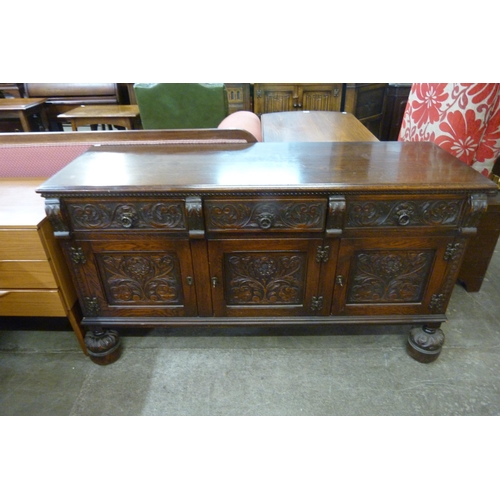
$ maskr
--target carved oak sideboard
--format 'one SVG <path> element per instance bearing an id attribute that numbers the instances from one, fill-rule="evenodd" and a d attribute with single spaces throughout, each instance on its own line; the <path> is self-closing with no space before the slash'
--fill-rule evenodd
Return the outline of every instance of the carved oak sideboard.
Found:
<path id="1" fill-rule="evenodd" d="M 46 211 L 70 267 L 82 306 L 87 348 L 94 363 L 107 364 L 119 357 L 120 336 L 116 328 L 194 325 L 373 324 L 410 324 L 408 351 L 417 361 L 426 362 L 437 359 L 445 339 L 441 327 L 469 236 L 473 234 L 495 184 L 431 143 L 372 142 L 368 143 L 263 143 L 236 145 L 105 146 L 88 151 L 51 178 L 36 190 L 45 198 Z"/>

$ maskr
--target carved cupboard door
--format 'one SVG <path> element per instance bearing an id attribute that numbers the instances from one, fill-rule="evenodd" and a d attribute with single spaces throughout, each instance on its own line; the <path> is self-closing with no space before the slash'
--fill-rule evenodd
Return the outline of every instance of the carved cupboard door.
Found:
<path id="1" fill-rule="evenodd" d="M 254 112 L 260 115 L 264 113 L 291 111 L 303 111 L 307 110 L 324 111 L 340 111 L 341 107 L 342 93 L 342 83 L 331 83 L 321 84 L 315 83 L 307 84 L 303 83 L 279 84 L 272 84 L 256 83 L 254 86 Z"/>
<path id="2" fill-rule="evenodd" d="M 74 241 L 67 244 L 65 249 L 68 261 L 72 263 L 73 272 L 77 281 L 84 316 L 94 317 L 101 316 L 184 316 L 197 314 L 196 300 L 189 240 L 143 239 L 138 240 L 104 241 Z"/>
<path id="3" fill-rule="evenodd" d="M 299 99 L 298 106 L 299 110 L 320 111 L 340 111 L 341 107 L 342 91 L 342 84 L 338 83 L 336 84 L 302 84 L 299 88 Z"/>
<path id="4" fill-rule="evenodd" d="M 228 240 L 214 240 L 209 242 L 209 255 L 214 315 L 219 316 L 282 316 L 319 314 L 323 306 L 322 298 L 317 296 L 321 265 L 317 258 L 318 250 L 322 244 L 322 239 L 292 239 Z"/>
<path id="5" fill-rule="evenodd" d="M 265 113 L 289 111 L 293 111 L 298 97 L 295 84 L 254 84 L 254 112 L 259 115 Z"/>
<path id="6" fill-rule="evenodd" d="M 443 306 L 449 298 L 455 279 L 453 269 L 449 272 L 449 263 L 457 255 L 452 255 L 455 243 L 449 237 L 437 237 L 419 238 L 403 237 L 391 239 L 374 238 L 346 239 L 341 242 L 334 286 L 334 297 L 332 305 L 332 314 L 358 315 L 431 314 L 444 312 Z"/>

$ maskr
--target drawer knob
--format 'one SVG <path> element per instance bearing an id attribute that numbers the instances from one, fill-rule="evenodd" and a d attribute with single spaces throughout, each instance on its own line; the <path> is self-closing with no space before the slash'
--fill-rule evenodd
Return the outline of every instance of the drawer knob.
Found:
<path id="1" fill-rule="evenodd" d="M 126 228 L 131 228 L 133 224 L 134 220 L 134 217 L 132 213 L 123 213 L 120 218 L 120 221 L 123 227 Z"/>
<path id="2" fill-rule="evenodd" d="M 335 283 L 342 287 L 344 286 L 344 276 L 340 275 L 337 275 L 336 280 L 335 278 Z"/>
<path id="3" fill-rule="evenodd" d="M 414 214 L 415 208 L 411 204 L 407 203 L 402 203 L 398 208 L 395 215 L 398 217 L 397 222 L 399 226 L 405 226 L 409 224 L 411 220 L 411 216 Z"/>
<path id="4" fill-rule="evenodd" d="M 258 224 L 261 229 L 268 229 L 272 227 L 273 223 L 273 216 L 270 214 L 263 214 L 259 216 L 258 220 Z"/>
<path id="5" fill-rule="evenodd" d="M 408 225 L 410 221 L 410 216 L 408 213 L 404 212 L 399 214 L 398 223 L 399 225 L 404 226 Z"/>

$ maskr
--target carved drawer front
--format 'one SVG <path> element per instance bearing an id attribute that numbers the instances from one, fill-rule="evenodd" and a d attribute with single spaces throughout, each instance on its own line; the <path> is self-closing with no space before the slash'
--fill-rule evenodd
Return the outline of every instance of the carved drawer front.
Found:
<path id="1" fill-rule="evenodd" d="M 204 204 L 206 227 L 208 231 L 218 233 L 243 231 L 248 232 L 276 231 L 281 232 L 324 232 L 327 209 L 327 200 L 322 198 L 276 198 L 270 199 L 256 198 L 227 198 L 225 199 L 214 199 L 206 200 Z"/>
<path id="2" fill-rule="evenodd" d="M 348 200 L 346 212 L 346 228 L 411 227 L 455 227 L 459 225 L 465 201 L 463 197 L 455 196 L 434 198 L 430 196 L 417 198 L 413 197 L 404 198 L 398 197 L 386 197 L 378 199 L 371 197 L 358 197 Z"/>
<path id="3" fill-rule="evenodd" d="M 152 199 L 141 201 L 132 200 L 128 201 L 102 200 L 72 200 L 66 205 L 74 231 L 105 230 L 119 231 L 124 230 L 154 230 L 174 232 L 185 232 L 187 228 L 184 200 L 167 200 Z"/>

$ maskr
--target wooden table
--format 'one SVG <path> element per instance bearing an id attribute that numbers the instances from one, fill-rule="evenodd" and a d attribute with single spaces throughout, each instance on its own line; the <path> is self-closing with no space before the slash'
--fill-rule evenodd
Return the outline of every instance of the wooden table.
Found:
<path id="1" fill-rule="evenodd" d="M 58 118 L 71 121 L 72 131 L 77 131 L 79 126 L 101 124 L 106 124 L 125 127 L 127 129 L 134 129 L 133 122 L 139 117 L 139 109 L 137 105 L 98 105 L 92 106 L 82 105 L 64 113 L 58 115 Z"/>
<path id="2" fill-rule="evenodd" d="M 291 112 L 280 112 L 263 114 L 261 117 L 263 140 L 265 142 L 376 142 L 379 140 L 353 115 L 348 113 L 322 111 L 293 111 Z"/>
<path id="3" fill-rule="evenodd" d="M 46 112 L 44 107 L 45 99 L 41 98 L 10 98 L 6 99 L 0 99 L 0 118 L 18 118 L 21 122 L 23 131 L 28 132 L 32 131 L 28 117 L 36 113 L 40 113 L 45 130 L 48 130 L 48 122 Z"/>

